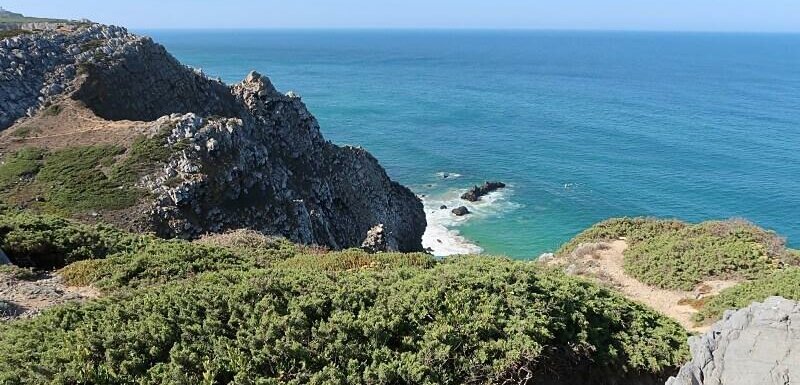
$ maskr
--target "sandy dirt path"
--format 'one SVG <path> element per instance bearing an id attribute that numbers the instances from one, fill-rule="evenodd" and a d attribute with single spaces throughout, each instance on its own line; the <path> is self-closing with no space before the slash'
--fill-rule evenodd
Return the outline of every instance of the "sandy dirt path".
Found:
<path id="1" fill-rule="evenodd" d="M 575 273 L 597 279 L 616 288 L 629 298 L 647 305 L 678 322 L 689 331 L 701 333 L 707 330 L 708 326 L 696 325 L 692 319 L 698 310 L 689 304 L 693 300 L 717 294 L 722 290 L 738 283 L 734 281 L 709 281 L 701 283 L 695 291 L 679 291 L 662 289 L 645 284 L 625 273 L 623 266 L 624 252 L 628 247 L 626 240 L 617 240 L 609 242 L 600 242 L 584 249 L 588 251 L 578 255 L 572 255 L 567 262 L 560 260 L 553 260 L 550 264 L 571 265 L 566 269 Z"/>

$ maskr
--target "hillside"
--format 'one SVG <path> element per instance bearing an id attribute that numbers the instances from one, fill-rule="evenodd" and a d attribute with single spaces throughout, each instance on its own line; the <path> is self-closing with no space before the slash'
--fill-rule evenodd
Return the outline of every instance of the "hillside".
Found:
<path id="1" fill-rule="evenodd" d="M 331 252 L 297 245 L 253 233 L 234 233 L 193 242 L 162 240 L 99 226 L 88 226 L 52 217 L 6 211 L 0 218 L 0 245 L 16 263 L 38 266 L 64 266 L 60 273 L 71 285 L 89 285 L 102 291 L 102 298 L 78 305 L 56 307 L 33 319 L 0 325 L 0 345 L 5 347 L 0 359 L 0 382 L 8 384 L 133 383 L 272 383 L 471 384 L 516 382 L 558 384 L 609 384 L 635 380 L 645 384 L 662 383 L 686 357 L 685 333 L 677 324 L 608 290 L 535 264 L 488 257 L 467 257 L 438 261 L 425 254 L 366 253 L 358 250 Z"/>
<path id="2" fill-rule="evenodd" d="M 421 202 L 410 190 L 390 180 L 375 158 L 362 148 L 335 146 L 323 138 L 318 123 L 295 93 L 279 94 L 268 78 L 254 72 L 232 87 L 183 65 L 149 38 L 134 35 L 119 27 L 92 25 L 70 32 L 41 32 L 0 40 L 0 155 L 0 198 L 11 204 L 40 212 L 55 213 L 89 222 L 108 222 L 131 230 L 153 232 L 163 237 L 196 238 L 205 233 L 247 228 L 267 234 L 284 236 L 296 242 L 338 249 L 361 245 L 370 229 L 383 225 L 385 235 L 381 250 L 421 251 L 421 237 L 426 225 Z"/>
<path id="3" fill-rule="evenodd" d="M 741 220 L 713 221 L 691 224 L 675 220 L 663 220 L 648 218 L 618 218 L 604 221 L 586 230 L 561 247 L 552 258 L 546 258 L 545 262 L 565 269 L 573 274 L 589 277 L 619 289 L 630 298 L 646 303 L 680 322 L 689 330 L 704 331 L 710 322 L 717 321 L 725 310 L 744 307 L 754 301 L 761 301 L 771 296 L 782 296 L 789 299 L 800 299 L 800 294 L 796 289 L 800 284 L 797 273 L 800 268 L 800 252 L 787 248 L 784 240 L 776 234 Z"/>

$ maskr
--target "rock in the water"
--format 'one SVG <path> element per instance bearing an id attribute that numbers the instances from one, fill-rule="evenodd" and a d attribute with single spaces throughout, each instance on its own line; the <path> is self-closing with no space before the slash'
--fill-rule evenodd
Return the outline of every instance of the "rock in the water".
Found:
<path id="1" fill-rule="evenodd" d="M 495 191 L 507 187 L 503 182 L 490 182 L 486 181 L 482 186 L 475 186 L 461 196 L 461 198 L 468 201 L 475 202 L 479 200 L 484 196 L 490 193 Z"/>
<path id="2" fill-rule="evenodd" d="M 468 214 L 470 214 L 470 212 L 467 207 L 463 206 L 461 206 L 452 210 L 452 213 L 457 216 L 464 216 Z"/>
<path id="3" fill-rule="evenodd" d="M 692 361 L 682 367 L 677 377 L 671 378 L 667 381 L 668 385 L 800 385 L 800 302 L 789 300 L 779 297 L 770 297 L 763 303 L 754 303 L 748 307 L 737 311 L 729 311 L 705 335 L 690 338 L 690 346 L 693 356 Z"/>
<path id="4" fill-rule="evenodd" d="M 446 210 L 448 207 L 445 205 L 441 205 L 440 208 L 442 210 Z"/>

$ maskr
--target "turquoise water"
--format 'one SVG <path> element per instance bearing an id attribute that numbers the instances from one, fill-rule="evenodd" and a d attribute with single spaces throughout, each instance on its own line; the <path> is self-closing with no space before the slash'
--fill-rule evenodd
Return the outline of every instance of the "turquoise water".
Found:
<path id="1" fill-rule="evenodd" d="M 800 243 L 800 35 L 690 34 L 587 32 L 451 31 L 143 31 L 165 46 L 181 61 L 232 83 L 241 80 L 251 68 L 270 76 L 278 89 L 298 92 L 320 122 L 325 137 L 339 144 L 358 144 L 373 152 L 393 177 L 424 196 L 434 232 L 427 237 L 442 253 L 479 247 L 489 252 L 527 259 L 553 249 L 593 223 L 612 216 L 647 215 L 697 221 L 715 218 L 744 217 Z M 457 193 L 482 180 L 501 180 L 512 188 L 473 208 L 475 215 L 459 223 L 438 206 L 457 203 Z"/>

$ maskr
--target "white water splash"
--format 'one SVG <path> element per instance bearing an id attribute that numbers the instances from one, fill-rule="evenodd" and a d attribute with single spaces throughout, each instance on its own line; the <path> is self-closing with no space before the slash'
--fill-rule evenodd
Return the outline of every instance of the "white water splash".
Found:
<path id="1" fill-rule="evenodd" d="M 423 237 L 423 247 L 430 249 L 435 256 L 445 256 L 463 254 L 478 254 L 484 251 L 481 247 L 461 235 L 457 228 L 467 222 L 501 215 L 520 206 L 512 202 L 508 198 L 512 192 L 511 188 L 507 188 L 490 193 L 477 202 L 470 202 L 459 198 L 466 189 L 454 189 L 438 195 L 432 195 L 422 198 L 428 224 Z M 452 214 L 451 210 L 462 205 L 469 209 L 470 214 L 460 217 Z M 447 209 L 441 209 L 444 205 Z"/>

